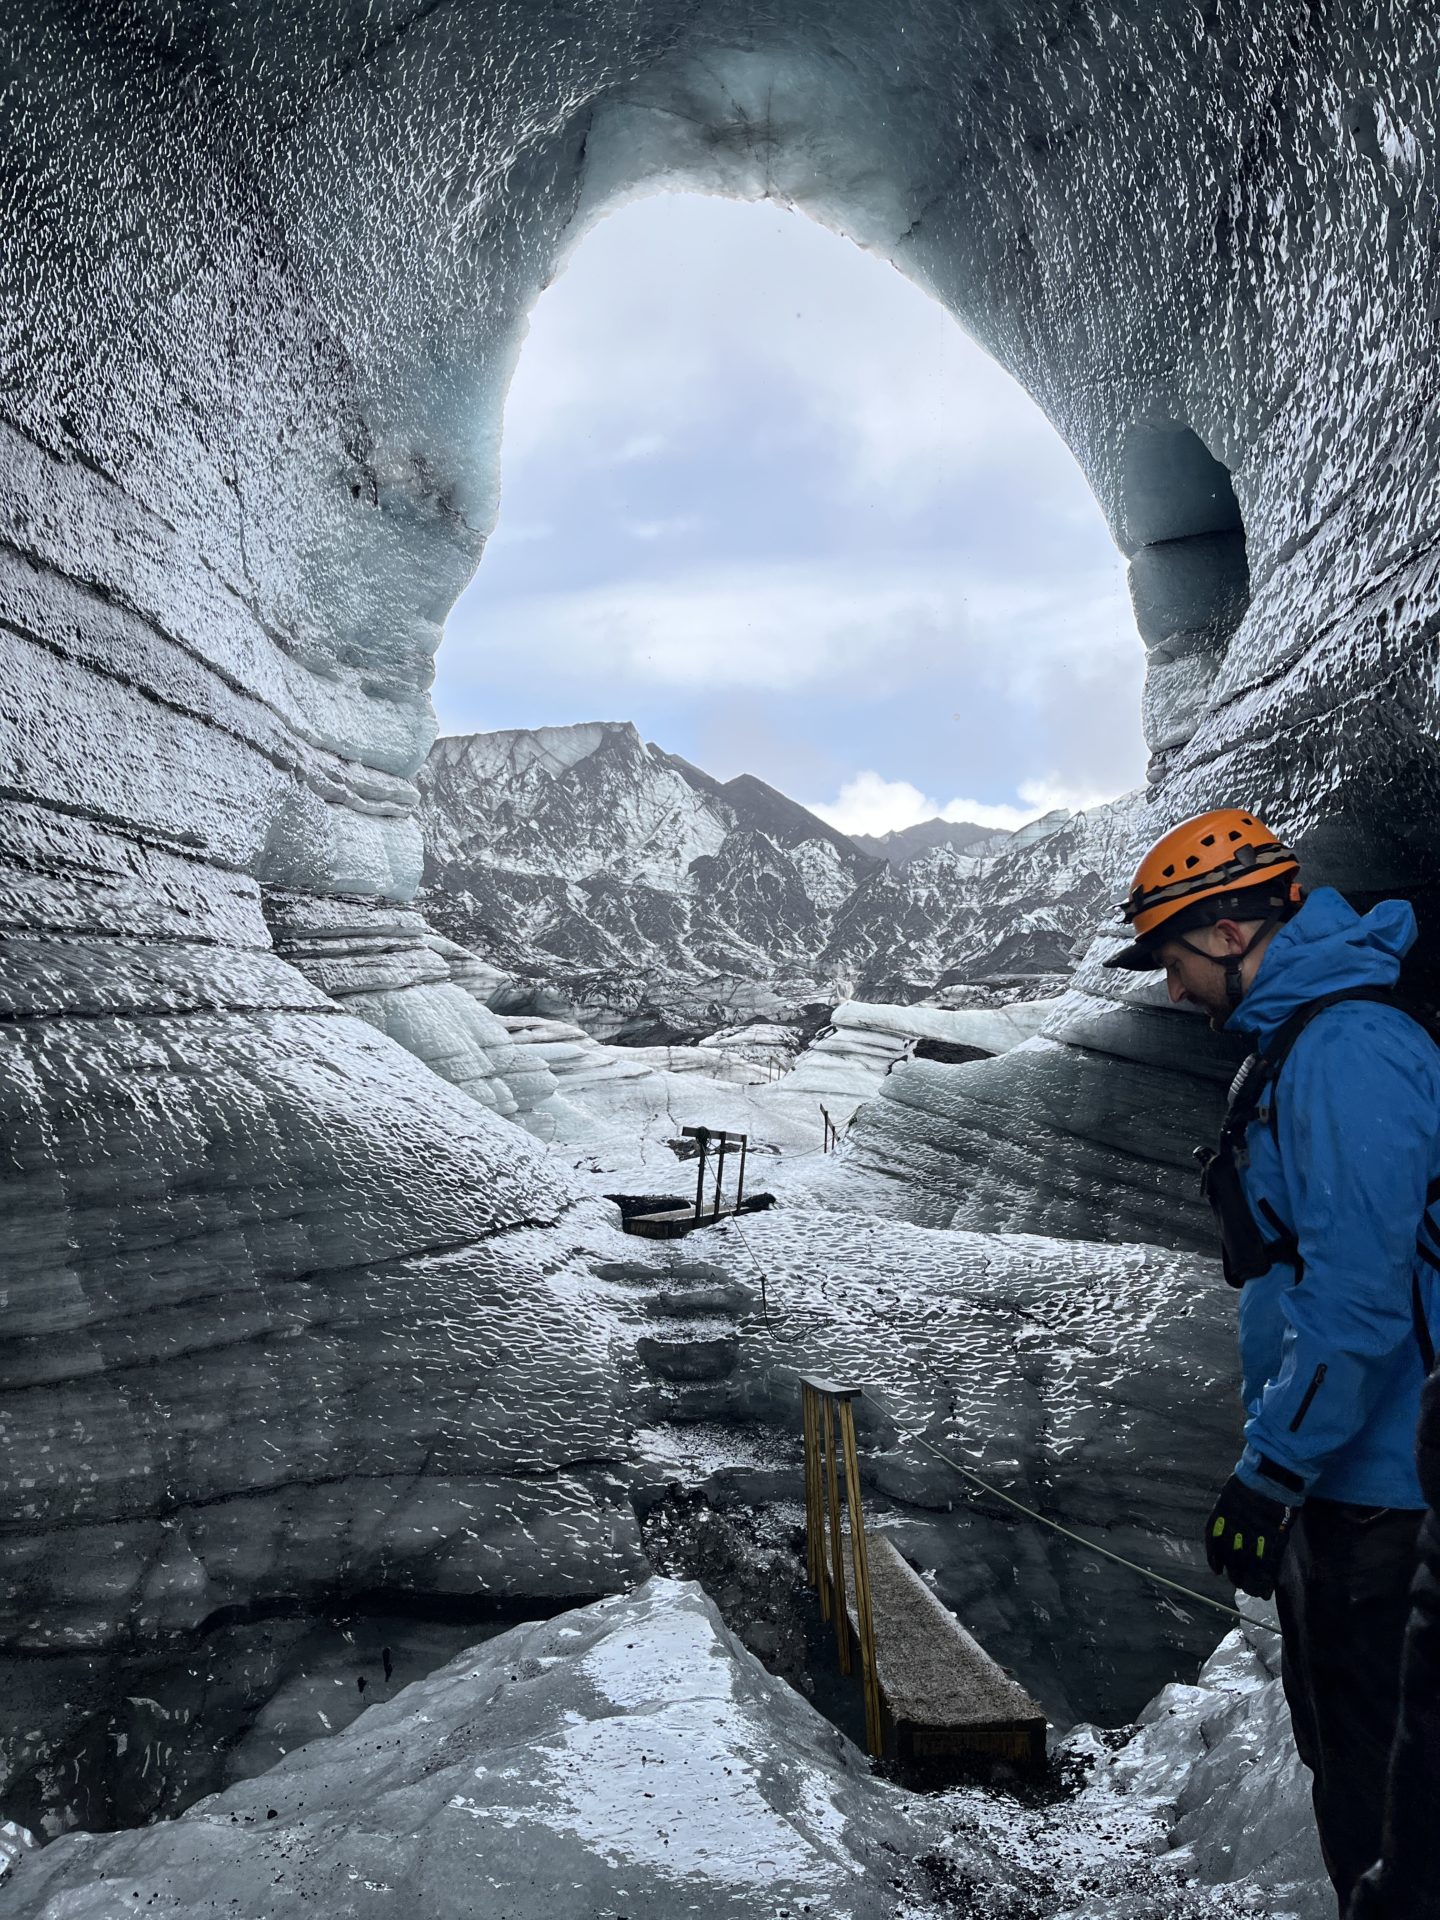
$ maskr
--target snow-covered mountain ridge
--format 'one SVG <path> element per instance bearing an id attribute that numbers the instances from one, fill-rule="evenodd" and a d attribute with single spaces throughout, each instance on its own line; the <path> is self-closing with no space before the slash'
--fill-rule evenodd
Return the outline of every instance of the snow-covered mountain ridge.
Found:
<path id="1" fill-rule="evenodd" d="M 420 776 L 425 847 L 424 911 L 442 932 L 515 976 L 526 1004 L 544 1010 L 568 1007 L 601 1036 L 679 1038 L 737 1019 L 787 1015 L 807 1004 L 853 998 L 910 1003 L 944 988 L 1003 982 L 1012 994 L 1052 988 L 1110 895 L 1125 836 L 1125 803 L 1081 815 L 1053 814 L 1014 833 L 874 854 L 752 775 L 723 782 L 643 739 L 628 722 L 446 736 L 436 743 Z"/>

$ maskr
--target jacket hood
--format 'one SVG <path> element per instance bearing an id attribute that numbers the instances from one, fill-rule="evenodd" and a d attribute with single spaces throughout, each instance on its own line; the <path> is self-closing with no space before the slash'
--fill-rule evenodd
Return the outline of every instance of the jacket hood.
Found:
<path id="1" fill-rule="evenodd" d="M 1254 1034 L 1262 1043 L 1270 1039 L 1298 1007 L 1323 995 L 1358 986 L 1392 986 L 1398 981 L 1402 959 L 1418 937 L 1414 912 L 1408 901 L 1384 900 L 1362 916 L 1333 888 L 1321 887 L 1309 894 L 1299 912 L 1278 930 L 1264 954 L 1251 987 L 1226 1024 L 1228 1030 Z"/>

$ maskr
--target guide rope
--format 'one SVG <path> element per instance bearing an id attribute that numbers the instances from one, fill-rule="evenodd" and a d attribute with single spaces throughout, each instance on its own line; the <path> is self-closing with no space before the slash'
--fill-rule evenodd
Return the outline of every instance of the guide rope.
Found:
<path id="1" fill-rule="evenodd" d="M 965 1464 L 941 1450 L 923 1434 L 904 1426 L 895 1413 L 874 1389 L 861 1386 L 860 1393 L 908 1439 L 919 1444 L 982 1493 L 1009 1506 L 1036 1523 L 1064 1537 L 1088 1551 L 1121 1566 L 1147 1580 L 1247 1626 L 1272 1634 L 1278 1630 L 1276 1625 L 1186 1585 L 1110 1549 L 990 1483 Z M 768 1276 L 735 1216 L 731 1222 L 760 1280 L 762 1316 L 767 1330 L 777 1331 L 769 1313 Z"/>

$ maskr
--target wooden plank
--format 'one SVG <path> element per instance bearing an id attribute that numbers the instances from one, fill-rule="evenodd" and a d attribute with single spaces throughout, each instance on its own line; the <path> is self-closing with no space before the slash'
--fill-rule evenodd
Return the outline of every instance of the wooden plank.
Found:
<path id="1" fill-rule="evenodd" d="M 702 1212 L 697 1220 L 693 1206 L 688 1205 L 682 1208 L 641 1215 L 631 1215 L 623 1227 L 626 1232 L 644 1237 L 664 1239 L 681 1237 L 693 1230 L 704 1227 L 733 1216 L 737 1210 L 734 1206 L 722 1208 L 718 1213 L 712 1208 Z"/>
<path id="2" fill-rule="evenodd" d="M 980 1759 L 1002 1760 L 1021 1765 L 1040 1764 L 1045 1756 L 1046 1719 L 1042 1708 L 1010 1677 L 936 1597 L 884 1533 L 868 1533 L 867 1540 L 878 1679 L 889 1730 L 898 1756 L 931 1767 Z M 843 1551 L 847 1564 L 851 1559 L 848 1536 Z M 853 1598 L 848 1607 L 858 1633 Z M 847 1581 L 847 1595 L 854 1595 L 853 1578 Z"/>
<path id="3" fill-rule="evenodd" d="M 623 1230 L 628 1234 L 655 1239 L 672 1239 L 682 1237 L 694 1228 L 693 1210 L 687 1209 L 683 1217 L 675 1215 L 655 1215 L 633 1216 L 625 1222 Z"/>
<path id="4" fill-rule="evenodd" d="M 861 1396 L 863 1389 L 857 1386 L 840 1384 L 825 1377 L 802 1373 L 799 1377 L 802 1385 L 807 1386 L 817 1393 L 837 1399 L 853 1399 Z"/>

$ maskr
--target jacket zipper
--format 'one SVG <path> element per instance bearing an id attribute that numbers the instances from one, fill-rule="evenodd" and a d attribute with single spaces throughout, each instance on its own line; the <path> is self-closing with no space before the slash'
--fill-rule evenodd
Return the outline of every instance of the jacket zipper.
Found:
<path id="1" fill-rule="evenodd" d="M 1317 1367 L 1310 1383 L 1290 1424 L 1289 1430 L 1293 1433 L 1299 1430 L 1318 1391 L 1327 1374 L 1328 1369 L 1326 1363 L 1321 1363 Z"/>

